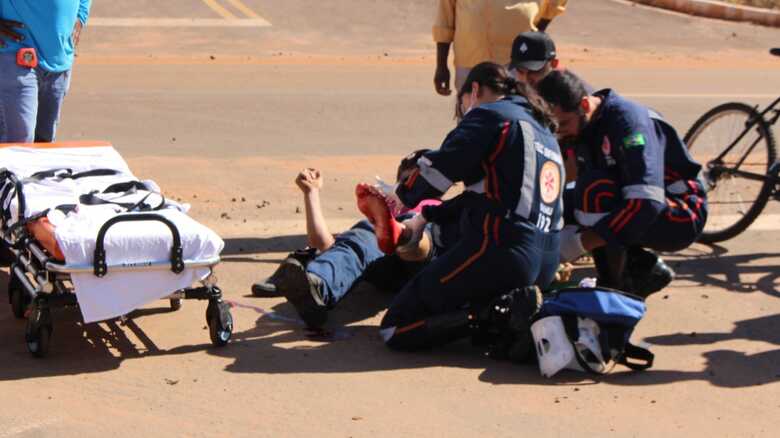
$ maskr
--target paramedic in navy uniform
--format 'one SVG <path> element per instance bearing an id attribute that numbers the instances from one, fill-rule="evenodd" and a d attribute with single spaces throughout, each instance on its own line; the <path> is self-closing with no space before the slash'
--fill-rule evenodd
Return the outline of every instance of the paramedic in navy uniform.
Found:
<path id="1" fill-rule="evenodd" d="M 538 84 L 539 93 L 550 104 L 559 124 L 558 137 L 565 141 L 576 141 L 578 170 L 575 215 L 581 227 L 566 227 L 561 234 L 562 261 L 573 260 L 586 251 L 592 251 L 601 285 L 647 295 L 663 288 L 673 279 L 674 273 L 659 257 L 643 248 L 661 251 L 678 251 L 687 247 L 697 239 L 704 226 L 707 214 L 706 193 L 697 178 L 702 167 L 690 157 L 685 145 L 671 126 L 652 110 L 624 98 L 609 88 L 589 95 L 580 79 L 568 72 L 553 71 Z"/>
<path id="2" fill-rule="evenodd" d="M 558 266 L 559 232 L 562 226 L 562 192 L 564 172 L 558 143 L 551 131 L 555 126 L 544 102 L 526 84 L 518 83 L 502 65 L 482 62 L 473 68 L 459 94 L 465 114 L 456 128 L 450 132 L 439 149 L 425 154 L 418 160 L 416 169 L 394 192 L 405 206 L 416 206 L 421 200 L 440 197 L 456 182 L 463 182 L 466 188 L 464 193 L 438 206 L 424 207 L 421 214 L 400 224 L 400 237 L 394 235 L 389 249 L 382 230 L 395 229 L 397 224 L 390 217 L 390 227 L 377 215 L 366 214 L 377 226 L 380 247 L 387 251 L 398 243 L 398 252 L 418 241 L 424 223 L 446 221 L 454 217 L 460 221 L 460 240 L 435 259 L 414 277 L 393 300 L 381 323 L 381 334 L 387 345 L 394 349 L 412 350 L 441 344 L 472 334 L 474 316 L 488 303 L 513 289 L 534 285 L 545 287 L 552 281 Z"/>

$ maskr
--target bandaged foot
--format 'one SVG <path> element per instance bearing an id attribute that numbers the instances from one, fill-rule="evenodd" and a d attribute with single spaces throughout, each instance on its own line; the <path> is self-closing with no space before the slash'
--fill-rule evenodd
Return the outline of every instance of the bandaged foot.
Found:
<path id="1" fill-rule="evenodd" d="M 386 197 L 376 188 L 370 185 L 363 183 L 359 183 L 356 188 L 357 205 L 359 209 L 366 217 L 373 226 L 376 234 L 379 248 L 386 254 L 391 254 L 395 252 L 402 234 L 402 225 L 394 219 L 391 210 L 386 201 Z"/>
<path id="2" fill-rule="evenodd" d="M 416 214 L 415 216 L 402 222 L 402 235 L 397 250 L 398 253 L 409 253 L 417 250 L 424 233 L 427 222 L 422 214 Z"/>

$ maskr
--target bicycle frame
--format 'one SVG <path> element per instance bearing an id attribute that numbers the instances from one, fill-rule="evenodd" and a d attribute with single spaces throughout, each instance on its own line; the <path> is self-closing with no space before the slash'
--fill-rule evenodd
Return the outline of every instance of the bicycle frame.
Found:
<path id="1" fill-rule="evenodd" d="M 756 125 L 759 119 L 748 121 L 745 128 L 739 136 L 725 149 L 714 159 L 706 164 L 711 172 L 725 173 L 751 180 L 760 181 L 769 181 L 780 185 L 780 179 L 779 175 L 760 174 L 752 172 L 743 171 L 739 169 L 747 157 L 761 140 L 761 135 L 753 142 L 741 158 L 733 168 L 728 168 L 722 167 L 722 160 Z M 780 102 L 780 96 L 756 116 L 766 122 L 770 127 L 777 123 L 780 118 L 780 109 L 776 108 Z M 768 117 L 768 113 L 774 113 Z"/>

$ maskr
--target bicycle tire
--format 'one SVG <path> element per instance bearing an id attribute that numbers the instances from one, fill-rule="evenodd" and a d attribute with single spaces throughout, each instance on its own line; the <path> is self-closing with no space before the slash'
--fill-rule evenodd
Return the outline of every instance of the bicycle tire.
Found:
<path id="1" fill-rule="evenodd" d="M 704 130 L 714 121 L 728 113 L 744 113 L 747 119 L 756 118 L 758 131 L 762 138 L 767 151 L 767 171 L 776 159 L 776 144 L 770 127 L 754 107 L 738 102 L 730 102 L 716 106 L 704 114 L 693 124 L 684 137 L 684 141 L 695 159 L 695 147 L 696 141 Z M 697 241 L 705 243 L 715 243 L 728 240 L 745 231 L 756 219 L 764 209 L 774 189 L 772 181 L 764 181 L 757 197 L 745 214 L 734 223 L 722 229 L 713 231 L 705 228 Z M 707 163 L 700 162 L 706 169 Z"/>

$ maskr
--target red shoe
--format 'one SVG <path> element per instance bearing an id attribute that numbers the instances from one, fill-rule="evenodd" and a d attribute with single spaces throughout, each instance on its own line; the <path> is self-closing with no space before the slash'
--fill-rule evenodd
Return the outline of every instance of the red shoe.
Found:
<path id="1" fill-rule="evenodd" d="M 385 197 L 379 190 L 369 184 L 361 183 L 356 186 L 357 206 L 373 226 L 377 237 L 379 248 L 386 254 L 391 254 L 395 252 L 402 232 L 401 224 L 395 220 L 386 202 Z"/>

